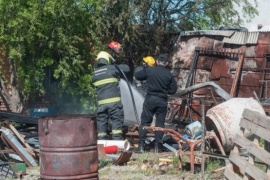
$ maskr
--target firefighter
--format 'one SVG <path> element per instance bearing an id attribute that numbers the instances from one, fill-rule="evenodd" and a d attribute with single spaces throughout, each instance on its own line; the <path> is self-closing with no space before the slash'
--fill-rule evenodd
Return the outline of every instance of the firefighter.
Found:
<path id="1" fill-rule="evenodd" d="M 136 67 L 136 70 L 135 68 L 134 75 L 137 71 L 138 72 L 144 68 L 153 67 L 156 65 L 155 59 L 151 56 L 147 56 L 143 58 L 143 65 L 141 66 Z M 135 86 L 142 95 L 145 96 L 147 91 L 147 86 L 146 81 L 142 81 L 136 80 L 135 75 L 134 78 L 134 84 Z"/>
<path id="2" fill-rule="evenodd" d="M 121 96 L 119 84 L 119 80 L 123 75 L 120 70 L 125 73 L 129 73 L 129 67 L 123 64 L 121 65 L 113 65 L 115 62 L 115 56 L 123 51 L 120 43 L 113 41 L 108 46 L 107 51 L 102 51 L 97 55 L 96 62 L 96 66 L 93 75 L 92 80 L 96 89 L 97 98 L 98 102 L 97 115 L 97 125 L 98 139 L 100 140 L 105 139 L 109 139 L 108 129 L 109 119 L 111 123 L 112 136 L 110 137 L 114 140 L 122 140 L 123 138 L 122 130 L 123 126 L 124 118 L 123 106 L 121 102 Z"/>
<path id="3" fill-rule="evenodd" d="M 139 147 L 134 151 L 140 153 L 144 152 L 144 145 L 146 137 L 147 131 L 142 127 L 146 126 L 150 126 L 153 120 L 153 117 L 155 114 L 156 118 L 155 126 L 158 127 L 164 128 L 165 121 L 165 117 L 167 112 L 167 94 L 171 95 L 176 93 L 177 89 L 177 84 L 174 78 L 169 69 L 164 68 L 168 65 L 168 56 L 165 54 L 160 54 L 157 60 L 157 66 L 150 68 L 145 68 L 135 74 L 135 78 L 142 81 L 146 80 L 148 87 L 143 106 L 143 110 L 141 116 L 141 123 L 139 127 Z M 155 142 L 154 153 L 158 153 L 161 149 L 163 147 L 162 142 L 163 133 L 160 131 L 155 131 Z"/>

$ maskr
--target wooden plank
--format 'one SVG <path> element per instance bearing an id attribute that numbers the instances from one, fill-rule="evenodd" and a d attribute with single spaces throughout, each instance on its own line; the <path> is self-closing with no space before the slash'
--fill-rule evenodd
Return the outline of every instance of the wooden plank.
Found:
<path id="1" fill-rule="evenodd" d="M 257 125 L 252 122 L 242 118 L 240 122 L 240 126 L 244 128 L 254 134 L 259 136 L 267 141 L 269 141 L 270 143 L 270 131 L 262 127 Z"/>
<path id="2" fill-rule="evenodd" d="M 3 149 L 5 150 L 0 150 L 1 155 L 3 153 L 14 153 L 14 150 L 12 149 Z"/>
<path id="3" fill-rule="evenodd" d="M 33 148 L 27 143 L 16 129 L 10 122 L 6 120 L 5 122 L 10 129 L 19 140 L 21 144 L 22 143 L 26 148 L 26 151 L 30 154 L 35 157 L 37 157 L 35 153 L 33 152 Z"/>
<path id="4" fill-rule="evenodd" d="M 242 116 L 243 118 L 248 120 L 252 122 L 269 130 L 270 130 L 270 117 L 258 112 L 250 110 L 251 109 L 244 109 Z"/>
<path id="5" fill-rule="evenodd" d="M 217 173 L 218 172 L 222 171 L 222 170 L 226 169 L 226 166 L 219 168 L 212 171 L 213 172 Z"/>
<path id="6" fill-rule="evenodd" d="M 240 176 L 233 172 L 233 170 L 229 167 L 227 166 L 225 169 L 225 170 L 224 174 L 227 179 L 230 180 L 242 180 L 242 178 Z"/>
<path id="7" fill-rule="evenodd" d="M 251 153 L 265 163 L 269 165 L 270 165 L 270 154 L 265 150 L 261 147 L 257 146 L 252 142 L 245 138 L 237 134 L 236 133 L 235 143 L 247 150 L 247 151 Z"/>
<path id="8" fill-rule="evenodd" d="M 27 166 L 32 167 L 33 165 L 31 163 L 20 150 L 7 136 L 3 133 L 1 134 L 6 141 L 12 148 L 21 158 L 27 165 Z"/>
<path id="9" fill-rule="evenodd" d="M 234 76 L 234 78 L 231 89 L 230 94 L 233 97 L 237 96 L 236 95 L 237 89 L 238 89 L 240 84 L 239 82 L 239 78 L 241 75 L 243 65 L 244 61 L 245 54 L 246 50 L 246 45 L 245 44 L 242 48 L 241 47 L 242 51 L 239 58 L 237 67 L 236 72 Z"/>
<path id="10" fill-rule="evenodd" d="M 262 180 L 269 180 L 270 178 L 268 175 L 256 167 L 252 165 L 240 156 L 232 151 L 231 151 L 230 155 L 229 160 L 236 165 L 242 170 L 250 176 L 255 179 Z"/>

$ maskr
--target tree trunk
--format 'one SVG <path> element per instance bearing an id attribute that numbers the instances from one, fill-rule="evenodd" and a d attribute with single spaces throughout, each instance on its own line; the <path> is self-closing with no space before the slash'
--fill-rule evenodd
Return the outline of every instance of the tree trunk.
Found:
<path id="1" fill-rule="evenodd" d="M 16 112 L 17 113 L 21 113 L 23 109 L 23 103 L 22 103 L 19 91 L 18 85 L 16 79 L 16 74 L 13 62 L 9 61 L 6 59 L 2 59 L 3 64 L 2 69 L 3 74 L 0 80 L 1 85 L 0 89 L 1 91 L 1 95 L 0 95 L 4 104 L 4 105 L 8 111 Z"/>

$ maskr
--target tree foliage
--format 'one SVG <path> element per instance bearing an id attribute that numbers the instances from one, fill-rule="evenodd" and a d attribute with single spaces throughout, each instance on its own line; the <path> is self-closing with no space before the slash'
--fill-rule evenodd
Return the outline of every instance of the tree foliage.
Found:
<path id="1" fill-rule="evenodd" d="M 112 21 L 107 21 L 108 28 L 104 28 L 110 33 L 111 37 L 116 37 L 125 43 L 126 51 L 126 58 L 135 60 L 136 62 L 141 60 L 142 56 L 149 55 L 157 56 L 161 52 L 170 52 L 170 49 L 168 45 L 169 35 L 183 31 L 204 30 L 216 29 L 220 26 L 232 26 L 241 24 L 244 20 L 239 16 L 239 12 L 234 8 L 237 6 L 241 6 L 247 18 L 251 18 L 258 13 L 255 7 L 247 0 L 167 0 L 129 0 L 131 1 L 121 0 L 116 1 L 110 0 L 104 14 L 105 17 L 111 17 Z M 256 0 L 254 0 L 256 6 Z"/>
<path id="2" fill-rule="evenodd" d="M 0 28 L 0 38 L 2 46 L 2 52 L 11 62 L 15 64 L 18 84 L 15 86 L 19 86 L 23 96 L 27 98 L 32 96 L 38 92 L 45 95 L 45 85 L 50 85 L 51 91 L 46 92 L 56 93 L 59 94 L 69 93 L 75 96 L 79 95 L 82 96 L 94 97 L 93 87 L 90 85 L 94 51 L 90 51 L 91 45 L 95 40 L 93 30 L 93 26 L 95 23 L 95 12 L 102 2 L 88 1 L 83 0 L 79 1 L 70 1 L 62 0 L 56 1 L 48 0 L 34 1 L 36 0 L 18 1 L 14 1 L 0 0 L 1 23 Z"/>
<path id="3" fill-rule="evenodd" d="M 95 94 L 91 81 L 91 77 L 95 57 L 98 51 L 104 48 L 109 41 L 114 40 L 118 41 L 124 45 L 124 54 L 119 58 L 121 62 L 125 62 L 132 66 L 139 63 L 143 56 L 150 55 L 156 56 L 161 52 L 170 52 L 169 36 L 182 31 L 198 29 L 214 29 L 221 25 L 238 25 L 242 21 L 234 8 L 236 4 L 243 7 L 246 17 L 252 17 L 257 13 L 256 9 L 246 0 L 140 0 L 56 0 L 20 0 L 14 1 L 0 0 L 0 34 L 1 52 L 9 61 L 13 65 L 15 74 L 11 83 L 13 88 L 16 88 L 25 99 L 30 99 L 37 94 L 50 95 L 58 101 L 61 95 L 69 94 L 68 98 L 72 98 L 86 107 L 93 107 Z"/>

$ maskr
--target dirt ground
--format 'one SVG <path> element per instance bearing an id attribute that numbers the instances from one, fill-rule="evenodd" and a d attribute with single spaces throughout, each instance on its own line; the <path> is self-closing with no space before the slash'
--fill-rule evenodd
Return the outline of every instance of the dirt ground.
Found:
<path id="1" fill-rule="evenodd" d="M 200 180 L 205 179 L 217 180 L 224 179 L 224 171 L 220 171 L 216 173 L 211 172 L 220 167 L 213 167 L 210 170 L 206 168 L 204 173 L 200 171 L 200 167 L 198 167 L 194 170 L 198 171 L 193 175 L 185 166 L 180 170 L 178 169 L 177 158 L 174 157 L 173 153 L 162 153 L 156 154 L 152 152 L 148 153 L 140 154 L 133 153 L 130 159 L 127 163 L 120 165 L 116 165 L 113 163 L 116 159 L 108 158 L 103 158 L 99 159 L 99 165 L 98 176 L 100 180 Z M 27 180 L 36 180 L 40 179 L 40 174 L 39 167 L 34 167 L 30 168 L 27 168 L 27 174 L 20 179 Z M 160 160 L 163 159 L 163 161 Z"/>
<path id="2" fill-rule="evenodd" d="M 151 173 L 151 169 L 144 169 L 142 165 L 141 167 L 134 165 L 136 166 L 108 166 L 99 170 L 99 179 L 102 180 L 203 180 L 201 179 L 209 180 L 207 179 L 217 180 L 224 179 L 223 174 L 224 173 L 218 173 L 210 175 L 205 175 L 203 179 L 203 177 L 202 173 L 194 174 L 192 174 L 188 172 L 183 171 L 175 172 L 171 172 L 157 171 L 155 170 Z M 152 168 L 155 169 L 157 168 L 155 167 Z"/>
<path id="3" fill-rule="evenodd" d="M 138 161 L 132 157 L 131 161 L 124 165 L 115 165 L 109 161 L 101 166 L 98 171 L 99 175 L 98 175 L 100 180 L 200 180 L 204 179 L 206 180 L 210 179 L 213 180 L 217 180 L 224 179 L 223 172 L 225 171 L 221 171 L 217 173 L 205 172 L 204 174 L 201 172 L 197 172 L 196 174 L 192 174 L 186 170 L 179 170 L 175 169 L 171 163 L 159 163 L 155 164 L 152 160 L 147 161 L 146 159 L 142 164 L 139 159 Z M 39 167 L 36 167 L 27 169 L 27 174 L 23 176 L 22 180 L 36 180 L 40 179 L 40 174 Z M 153 159 L 153 157 L 149 157 L 149 159 Z"/>
<path id="4" fill-rule="evenodd" d="M 218 180 L 223 178 L 224 180 L 223 171 L 216 173 L 212 173 L 212 171 L 206 170 L 204 173 L 200 172 L 200 167 L 195 169 L 199 172 L 192 174 L 185 166 L 181 171 L 177 168 L 178 166 L 176 160 L 172 155 L 172 153 L 165 153 L 155 154 L 151 152 L 149 153 L 141 154 L 137 154 L 133 153 L 132 157 L 128 163 L 124 165 L 114 165 L 113 163 L 109 162 L 103 164 L 102 166 L 102 162 L 100 162 L 99 173 L 99 179 L 102 180 L 160 180 L 191 180 L 214 179 Z M 162 159 L 165 160 L 172 160 L 172 162 L 159 161 Z"/>
<path id="5" fill-rule="evenodd" d="M 177 170 L 172 167 L 169 163 L 164 163 L 154 164 L 150 162 L 152 161 L 142 163 L 134 162 L 136 160 L 132 160 L 131 162 L 125 165 L 116 165 L 109 163 L 104 166 L 99 168 L 99 176 L 98 174 L 100 180 L 200 180 L 204 179 L 206 180 L 210 179 L 213 180 L 217 180 L 224 179 L 223 171 L 216 173 L 212 173 L 206 172 L 203 176 L 203 173 L 201 172 L 192 175 L 189 171 L 181 170 Z M 39 167 L 37 167 L 28 169 L 27 175 L 24 175 L 22 179 L 25 180 L 38 180 L 40 177 Z"/>

